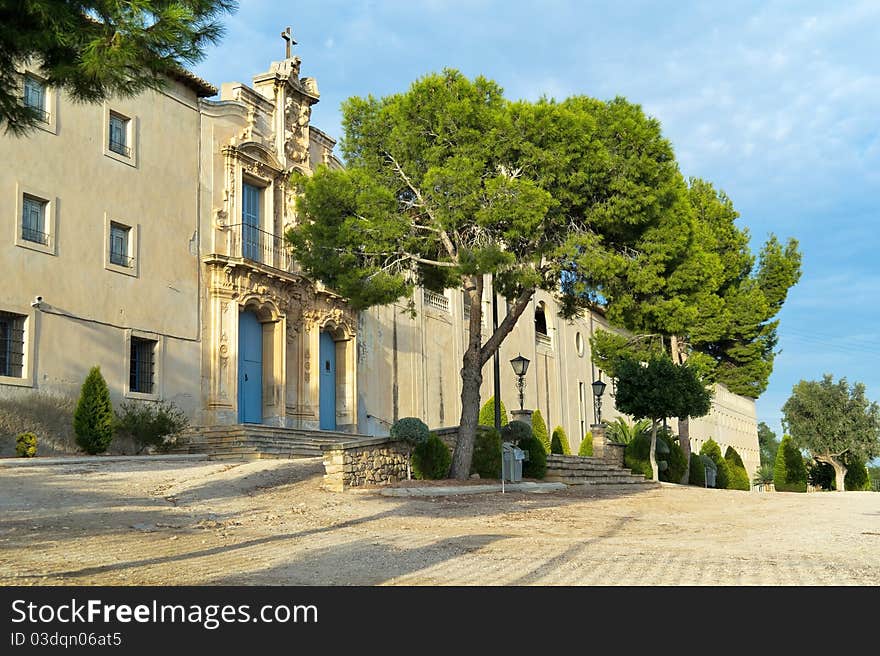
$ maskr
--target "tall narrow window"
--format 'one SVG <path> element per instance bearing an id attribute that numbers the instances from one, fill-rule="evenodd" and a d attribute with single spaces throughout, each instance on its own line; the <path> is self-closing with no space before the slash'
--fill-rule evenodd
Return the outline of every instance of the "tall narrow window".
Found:
<path id="1" fill-rule="evenodd" d="M 115 113 L 111 112 L 109 119 L 109 150 L 126 157 L 130 157 L 131 153 L 128 136 L 130 120 L 125 117 Z"/>
<path id="2" fill-rule="evenodd" d="M 22 200 L 22 239 L 44 245 L 48 245 L 48 236 L 46 228 L 46 210 L 47 202 L 38 198 L 25 194 Z"/>
<path id="3" fill-rule="evenodd" d="M 6 312 L 0 312 L 0 376 L 4 376 L 20 378 L 23 376 L 24 350 L 24 334 L 25 316 Z"/>
<path id="4" fill-rule="evenodd" d="M 155 353 L 157 342 L 154 340 L 132 337 L 130 353 L 130 377 L 129 388 L 131 392 L 154 394 L 155 362 Z"/>
<path id="5" fill-rule="evenodd" d="M 242 257 L 261 263 L 261 252 L 260 207 L 262 196 L 262 189 L 247 183 L 242 183 L 242 190 L 243 199 L 242 206 Z"/>
<path id="6" fill-rule="evenodd" d="M 132 259 L 130 255 L 130 227 L 115 223 L 111 223 L 110 228 L 110 251 L 109 255 L 111 263 L 120 266 L 131 267 L 132 263 Z"/>
<path id="7" fill-rule="evenodd" d="M 26 75 L 24 79 L 24 105 L 38 112 L 40 120 L 45 123 L 49 121 L 49 114 L 47 110 L 46 95 L 46 90 L 45 86 L 41 81 L 30 75 Z"/>
<path id="8" fill-rule="evenodd" d="M 585 420 L 586 415 L 585 410 L 585 386 L 582 381 L 578 381 L 578 395 L 579 417 L 580 436 L 582 440 L 586 433 Z"/>

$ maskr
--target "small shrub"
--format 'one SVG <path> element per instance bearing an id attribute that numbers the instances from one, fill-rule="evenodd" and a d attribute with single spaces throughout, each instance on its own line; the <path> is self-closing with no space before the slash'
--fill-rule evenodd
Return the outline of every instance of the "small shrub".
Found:
<path id="1" fill-rule="evenodd" d="M 660 480 L 679 484 L 687 471 L 688 461 L 677 439 L 673 438 L 670 432 L 669 436 L 658 433 L 658 442 L 662 439 L 666 444 L 670 451 L 666 456 L 667 468 L 660 472 Z"/>
<path id="2" fill-rule="evenodd" d="M 167 452 L 174 444 L 167 439 L 178 434 L 188 426 L 188 420 L 184 413 L 174 404 L 170 402 L 144 402 L 130 401 L 122 404 L 116 415 L 115 430 L 123 434 L 129 435 L 134 441 L 138 448 L 138 453 L 151 446 L 162 452 Z"/>
<path id="3" fill-rule="evenodd" d="M 756 485 L 764 486 L 773 483 L 774 478 L 773 465 L 765 462 L 761 464 L 752 481 Z"/>
<path id="4" fill-rule="evenodd" d="M 558 440 L 561 455 L 571 455 L 571 451 L 569 441 L 565 429 L 558 425 L 553 432 L 553 439 L 551 442 L 551 452 L 552 450 L 553 440 Z"/>
<path id="5" fill-rule="evenodd" d="M 494 397 L 493 395 L 482 407 L 479 415 L 478 424 L 483 426 L 494 427 Z M 501 425 L 502 427 L 508 424 L 507 412 L 502 399 L 500 403 Z"/>
<path id="6" fill-rule="evenodd" d="M 113 437 L 114 417 L 112 404 L 106 382 L 101 373 L 99 367 L 95 366 L 91 369 L 82 386 L 80 396 L 74 414 L 74 428 L 77 444 L 87 453 L 93 455 L 106 451 Z"/>
<path id="7" fill-rule="evenodd" d="M 730 481 L 730 474 L 728 465 L 721 453 L 720 446 L 711 438 L 703 444 L 700 450 L 700 454 L 708 456 L 713 462 L 716 467 L 715 487 L 719 489 L 728 489 Z"/>
<path id="8" fill-rule="evenodd" d="M 425 480 L 434 480 L 446 478 L 450 469 L 452 458 L 450 450 L 439 437 L 432 433 L 427 440 L 416 445 L 412 457 L 412 467 L 415 478 Z"/>
<path id="9" fill-rule="evenodd" d="M 391 427 L 389 432 L 392 439 L 403 441 L 413 447 L 428 440 L 430 433 L 428 426 L 422 421 L 415 417 L 406 417 L 398 420 Z"/>
<path id="10" fill-rule="evenodd" d="M 551 444 L 550 453 L 557 455 L 563 455 L 563 449 L 559 434 L 554 430 L 553 436 L 551 440 Z"/>
<path id="11" fill-rule="evenodd" d="M 528 438 L 535 437 L 532 428 L 526 423 L 518 420 L 514 420 L 501 429 L 501 437 L 503 441 L 516 443 Z"/>
<path id="12" fill-rule="evenodd" d="M 544 445 L 545 453 L 552 453 L 552 443 L 548 433 L 547 426 L 539 409 L 534 411 L 532 418 L 532 430 L 535 437 Z"/>
<path id="13" fill-rule="evenodd" d="M 517 441 L 517 446 L 528 454 L 528 459 L 522 463 L 523 467 L 522 473 L 524 478 L 528 478 L 543 479 L 546 473 L 546 454 L 543 444 L 533 435 Z"/>
<path id="14" fill-rule="evenodd" d="M 587 432 L 580 444 L 578 451 L 578 455 L 584 457 L 592 457 L 593 453 L 593 437 L 591 432 Z"/>
<path id="15" fill-rule="evenodd" d="M 688 481 L 690 485 L 702 487 L 706 487 L 705 466 L 699 454 L 693 453 L 690 454 L 689 479 Z"/>
<path id="16" fill-rule="evenodd" d="M 477 473 L 481 478 L 500 479 L 502 455 L 501 448 L 501 435 L 493 428 L 484 428 L 477 431 L 472 459 L 471 473 Z"/>
<path id="17" fill-rule="evenodd" d="M 650 447 L 650 435 L 641 435 L 630 441 L 627 445 L 624 452 L 624 460 L 625 466 L 637 474 L 643 474 L 646 478 L 653 479 L 653 471 L 651 467 L 649 459 Z"/>
<path id="18" fill-rule="evenodd" d="M 22 432 L 16 436 L 16 453 L 18 457 L 25 457 L 29 458 L 35 456 L 37 451 L 37 436 L 31 432 Z"/>
<path id="19" fill-rule="evenodd" d="M 806 470 L 802 456 L 789 435 L 784 435 L 777 451 L 776 461 L 774 465 L 774 486 L 777 491 L 805 492 L 807 480 Z"/>

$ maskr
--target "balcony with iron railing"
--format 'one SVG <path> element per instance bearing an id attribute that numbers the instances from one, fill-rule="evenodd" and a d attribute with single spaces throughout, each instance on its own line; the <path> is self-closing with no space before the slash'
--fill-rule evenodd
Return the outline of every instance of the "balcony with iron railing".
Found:
<path id="1" fill-rule="evenodd" d="M 120 141 L 116 141 L 111 139 L 109 143 L 109 149 L 114 152 L 125 157 L 131 157 L 131 148 L 124 143 Z"/>
<path id="2" fill-rule="evenodd" d="M 449 313 L 450 309 L 449 304 L 449 299 L 444 295 L 425 289 L 423 291 L 423 298 L 424 302 L 427 306 L 445 313 Z"/>
<path id="3" fill-rule="evenodd" d="M 49 235 L 46 233 L 36 229 L 24 226 L 22 228 L 22 239 L 28 241 L 40 244 L 44 246 L 49 246 Z"/>
<path id="4" fill-rule="evenodd" d="M 249 224 L 240 224 L 227 225 L 229 237 L 229 255 L 254 262 L 286 272 L 292 272 L 292 259 L 282 236 L 273 234 L 259 229 Z"/>

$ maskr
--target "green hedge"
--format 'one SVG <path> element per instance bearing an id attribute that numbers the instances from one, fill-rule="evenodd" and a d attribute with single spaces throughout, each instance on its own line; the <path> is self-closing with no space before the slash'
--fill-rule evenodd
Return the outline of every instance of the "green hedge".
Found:
<path id="1" fill-rule="evenodd" d="M 658 429 L 657 435 L 656 456 L 659 470 L 659 481 L 679 483 L 685 474 L 688 462 L 678 442 L 670 432 Z M 652 478 L 653 471 L 650 465 L 650 447 L 651 437 L 649 433 L 637 435 L 627 444 L 624 454 L 625 465 L 636 473 L 642 473 L 648 478 Z"/>
<path id="2" fill-rule="evenodd" d="M 847 462 L 847 471 L 845 477 L 845 490 L 850 491 L 865 491 L 871 489 L 870 478 L 864 461 L 852 458 Z"/>
<path id="3" fill-rule="evenodd" d="M 481 478 L 496 479 L 501 479 L 501 434 L 493 428 L 478 429 L 476 436 L 471 468 L 471 473 L 477 473 Z"/>
<path id="4" fill-rule="evenodd" d="M 701 487 L 706 487 L 705 467 L 702 459 L 700 455 L 692 452 L 690 455 L 689 479 L 688 484 Z"/>
<path id="5" fill-rule="evenodd" d="M 524 478 L 544 479 L 546 472 L 546 453 L 543 445 L 535 436 L 531 436 L 518 441 L 517 446 L 528 453 L 528 459 L 522 463 L 523 467 L 522 474 Z"/>
<path id="6" fill-rule="evenodd" d="M 479 416 L 478 423 L 484 426 L 495 427 L 494 414 L 494 395 L 482 406 Z M 501 418 L 501 426 L 507 425 L 508 418 L 506 409 L 502 399 L 500 404 Z"/>
<path id="7" fill-rule="evenodd" d="M 503 427 L 501 431 L 501 439 L 505 442 L 512 442 L 517 443 L 522 440 L 535 437 L 531 427 L 523 421 L 515 420 Z"/>
<path id="8" fill-rule="evenodd" d="M 447 478 L 452 460 L 451 452 L 444 442 L 432 432 L 427 440 L 416 445 L 412 455 L 412 467 L 415 478 L 425 480 L 434 480 Z"/>
<path id="9" fill-rule="evenodd" d="M 748 474 L 741 458 L 734 448 L 729 445 L 725 452 L 725 461 L 727 462 L 729 473 L 729 489 L 743 490 L 747 491 L 751 489 Z"/>
<path id="10" fill-rule="evenodd" d="M 545 449 L 545 453 L 552 453 L 552 444 L 545 421 L 539 409 L 534 411 L 532 418 L 532 430 L 535 437 L 541 442 Z"/>
<path id="11" fill-rule="evenodd" d="M 591 432 L 587 432 L 580 444 L 578 451 L 578 455 L 584 457 L 591 457 L 593 454 L 593 437 Z"/>
<path id="12" fill-rule="evenodd" d="M 730 474 L 728 464 L 726 460 L 722 457 L 720 446 L 711 438 L 703 444 L 700 450 L 700 455 L 705 455 L 710 458 L 716 467 L 715 488 L 720 489 L 728 489 L 730 484 Z"/>
<path id="13" fill-rule="evenodd" d="M 806 492 L 807 474 L 802 455 L 793 442 L 790 436 L 784 435 L 777 451 L 776 461 L 774 465 L 774 486 L 777 491 Z"/>

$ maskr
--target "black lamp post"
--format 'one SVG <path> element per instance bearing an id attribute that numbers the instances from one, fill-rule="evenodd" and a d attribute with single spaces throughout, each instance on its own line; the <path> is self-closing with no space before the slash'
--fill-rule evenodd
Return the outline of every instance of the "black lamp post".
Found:
<path id="1" fill-rule="evenodd" d="M 598 379 L 591 384 L 593 392 L 595 404 L 596 425 L 601 424 L 601 399 L 606 387 L 606 383 L 599 379 Z"/>
<path id="2" fill-rule="evenodd" d="M 517 383 L 517 387 L 519 391 L 520 410 L 523 410 L 524 398 L 524 377 L 527 371 L 528 367 L 530 361 L 520 354 L 515 358 L 511 359 L 511 364 L 515 373 L 518 378 Z"/>

